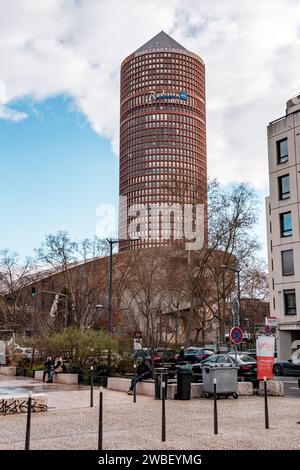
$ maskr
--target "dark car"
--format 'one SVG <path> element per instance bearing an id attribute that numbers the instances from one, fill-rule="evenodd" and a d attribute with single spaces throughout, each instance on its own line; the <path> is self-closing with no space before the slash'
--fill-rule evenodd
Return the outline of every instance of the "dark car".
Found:
<path id="1" fill-rule="evenodd" d="M 258 383 L 257 376 L 257 364 L 256 360 L 249 356 L 242 353 L 237 353 L 237 365 L 239 366 L 238 375 L 238 381 L 247 381 L 251 382 L 255 385 L 259 384 Z M 230 353 L 228 354 L 216 354 L 212 355 L 203 361 L 202 365 L 227 364 L 235 364 L 235 353 Z M 192 364 L 192 370 L 194 377 L 194 381 L 198 381 L 202 379 L 202 368 L 200 364 Z"/>
<path id="2" fill-rule="evenodd" d="M 176 372 L 177 356 L 175 351 L 171 349 L 162 347 L 160 348 L 156 348 L 152 349 L 148 348 L 144 348 L 135 350 L 132 356 L 133 361 L 137 361 L 139 359 L 144 359 L 148 360 L 154 368 L 165 367 L 169 369 L 169 375 L 170 377 L 174 376 Z"/>
<path id="3" fill-rule="evenodd" d="M 214 354 L 214 352 L 213 351 L 206 348 L 195 347 L 192 347 L 184 349 L 184 361 L 191 363 L 200 363 L 204 360 L 206 359 L 210 356 Z"/>
<path id="4" fill-rule="evenodd" d="M 300 376 L 300 362 L 298 363 L 292 362 L 292 359 L 288 359 L 290 360 L 284 361 L 285 360 L 275 362 L 274 366 L 273 367 L 273 374 L 276 376 Z"/>
<path id="5" fill-rule="evenodd" d="M 155 368 L 160 367 L 164 367 L 168 368 L 170 377 L 174 376 L 176 372 L 177 356 L 175 351 L 171 349 L 167 348 L 155 348 L 152 352 L 151 356 L 151 360 L 153 365 Z"/>
<path id="6" fill-rule="evenodd" d="M 141 348 L 133 351 L 132 358 L 133 361 L 135 362 L 140 359 L 152 360 L 151 359 L 151 350 L 148 348 Z"/>

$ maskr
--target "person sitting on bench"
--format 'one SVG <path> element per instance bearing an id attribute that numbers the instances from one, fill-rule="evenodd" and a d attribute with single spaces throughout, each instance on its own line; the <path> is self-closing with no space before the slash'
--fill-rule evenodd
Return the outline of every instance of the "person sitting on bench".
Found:
<path id="1" fill-rule="evenodd" d="M 44 367 L 43 374 L 43 382 L 45 381 L 46 375 L 49 377 L 49 373 L 54 365 L 54 361 L 51 356 L 49 356 L 44 363 L 45 369 Z"/>
<path id="2" fill-rule="evenodd" d="M 55 373 L 59 373 L 64 371 L 63 362 L 61 357 L 57 356 L 55 356 L 54 364 L 51 368 L 47 373 L 48 375 L 48 379 L 47 383 L 52 383 L 53 381 L 53 376 Z"/>

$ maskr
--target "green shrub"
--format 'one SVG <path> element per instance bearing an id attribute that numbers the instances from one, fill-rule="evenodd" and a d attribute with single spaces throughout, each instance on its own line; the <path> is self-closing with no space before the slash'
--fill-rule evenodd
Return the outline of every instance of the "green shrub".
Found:
<path id="1" fill-rule="evenodd" d="M 49 338 L 49 347 L 52 354 L 55 355 L 59 353 L 61 355 L 67 356 L 69 361 L 73 364 L 79 364 L 83 367 L 99 362 L 103 361 L 107 362 L 108 350 L 112 350 L 112 359 L 118 346 L 117 341 L 113 340 L 109 334 L 101 330 L 84 330 L 73 327 L 68 327 L 63 330 L 63 332 L 57 333 Z"/>

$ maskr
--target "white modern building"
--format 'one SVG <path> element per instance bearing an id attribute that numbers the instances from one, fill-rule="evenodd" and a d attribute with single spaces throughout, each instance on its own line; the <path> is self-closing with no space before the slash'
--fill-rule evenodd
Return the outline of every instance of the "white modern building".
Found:
<path id="1" fill-rule="evenodd" d="M 270 291 L 270 317 L 277 317 L 278 324 L 277 333 L 277 343 L 278 355 L 280 359 L 289 359 L 294 351 L 300 348 L 300 95 L 287 102 L 286 115 L 270 123 L 268 127 L 268 150 L 270 195 L 266 200 L 268 248 Z"/>

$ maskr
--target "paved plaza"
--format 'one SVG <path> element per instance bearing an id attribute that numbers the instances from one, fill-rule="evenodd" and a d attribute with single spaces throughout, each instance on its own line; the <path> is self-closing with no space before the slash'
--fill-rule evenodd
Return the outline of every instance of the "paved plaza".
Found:
<path id="1" fill-rule="evenodd" d="M 109 450 L 140 449 L 168 449 L 172 450 L 191 449 L 197 450 L 214 449 L 300 449 L 300 397 L 269 397 L 270 430 L 264 430 L 264 399 L 258 396 L 248 397 L 240 397 L 237 401 L 231 398 L 218 400 L 219 434 L 213 435 L 213 400 L 195 399 L 188 401 L 180 401 L 170 400 L 166 401 L 167 429 L 165 444 L 161 442 L 161 401 L 145 396 L 137 396 L 137 403 L 133 403 L 133 397 L 121 392 L 117 392 L 103 389 L 104 403 L 103 448 Z M 83 449 L 96 450 L 98 441 L 99 387 L 94 388 L 94 408 L 90 408 L 90 393 L 87 387 L 37 383 L 33 379 L 0 376 L 0 390 L 15 388 L 46 393 L 48 397 L 48 412 L 32 413 L 31 449 Z M 0 416 L 0 449 L 24 449 L 26 421 L 26 414 Z"/>

